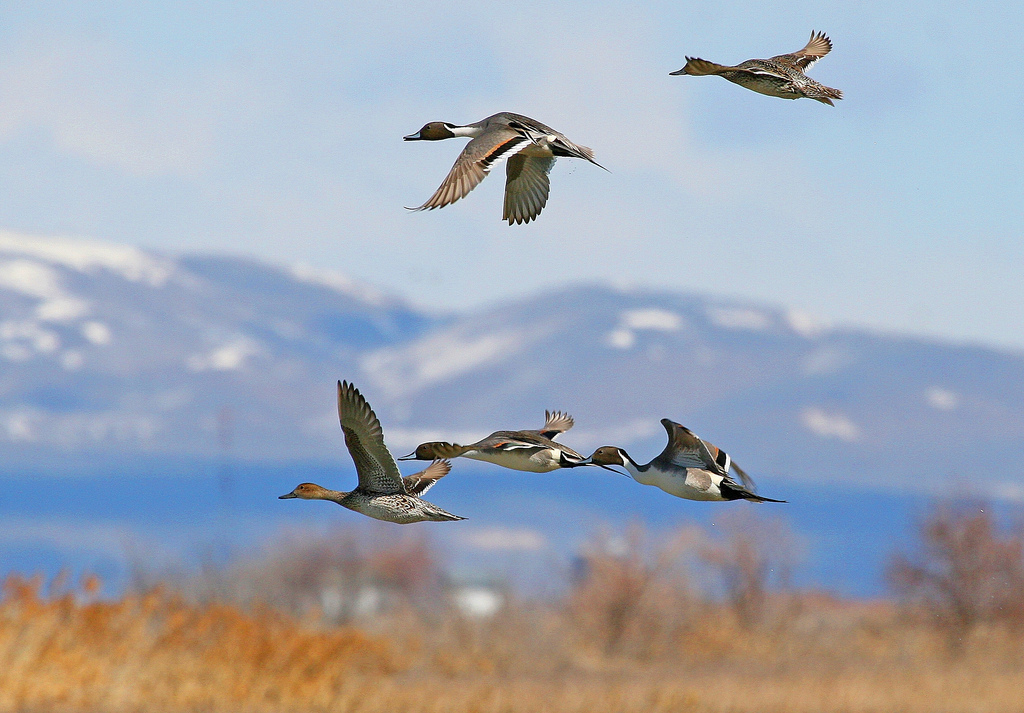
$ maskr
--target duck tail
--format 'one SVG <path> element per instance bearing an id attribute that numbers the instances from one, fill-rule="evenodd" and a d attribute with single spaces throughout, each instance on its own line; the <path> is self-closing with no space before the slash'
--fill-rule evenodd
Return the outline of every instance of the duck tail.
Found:
<path id="1" fill-rule="evenodd" d="M 841 100 L 843 97 L 842 91 L 840 90 L 824 86 L 821 86 L 815 94 L 810 97 L 818 101 L 829 105 L 834 106 L 833 100 Z"/>
<path id="2" fill-rule="evenodd" d="M 682 69 L 669 73 L 672 75 L 681 75 L 702 76 L 719 74 L 734 68 L 715 63 L 695 57 L 686 57 L 687 63 Z"/>
<path id="3" fill-rule="evenodd" d="M 737 500 L 741 499 L 753 502 L 763 502 L 786 503 L 789 501 L 769 498 L 759 495 L 751 490 L 734 483 L 729 480 L 725 480 L 721 485 L 722 495 L 727 500 Z"/>
<path id="4" fill-rule="evenodd" d="M 422 501 L 429 507 L 426 513 L 430 521 L 437 521 L 441 522 L 466 520 L 466 518 L 452 514 L 435 505 Z"/>

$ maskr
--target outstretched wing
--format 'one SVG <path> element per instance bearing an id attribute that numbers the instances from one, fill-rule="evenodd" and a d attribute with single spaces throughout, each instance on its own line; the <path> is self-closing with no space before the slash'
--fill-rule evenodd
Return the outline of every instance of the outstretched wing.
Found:
<path id="1" fill-rule="evenodd" d="M 528 156 L 518 153 L 508 159 L 506 167 L 507 174 L 504 200 L 503 219 L 512 224 L 527 223 L 536 218 L 545 206 L 548 199 L 550 187 L 548 175 L 555 161 L 554 156 Z"/>
<path id="2" fill-rule="evenodd" d="M 545 415 L 546 420 L 544 426 L 537 432 L 542 436 L 549 439 L 553 439 L 558 435 L 567 431 L 573 427 L 574 423 L 573 417 L 569 414 L 558 411 L 551 412 L 546 410 Z"/>
<path id="3" fill-rule="evenodd" d="M 727 474 L 732 461 L 725 452 L 704 441 L 691 431 L 683 426 L 668 419 L 662 419 L 662 423 L 668 434 L 668 444 L 656 460 L 685 468 L 700 468 L 723 476 Z"/>
<path id="4" fill-rule="evenodd" d="M 531 143 L 529 139 L 513 129 L 500 127 L 490 130 L 469 142 L 459 156 L 449 173 L 440 186 L 426 203 L 410 210 L 430 210 L 446 206 L 464 197 L 482 181 L 495 163 L 514 155 Z"/>
<path id="5" fill-rule="evenodd" d="M 829 53 L 832 48 L 831 40 L 822 32 L 812 32 L 810 39 L 805 47 L 795 52 L 770 58 L 776 61 L 791 65 L 805 71 L 812 66 L 815 62 Z"/>
<path id="6" fill-rule="evenodd" d="M 338 381 L 338 405 L 339 417 L 347 447 L 355 464 L 360 488 L 367 492 L 382 494 L 405 493 L 405 488 L 400 473 L 394 460 L 384 443 L 382 428 L 372 409 L 354 385 Z"/>
<path id="7" fill-rule="evenodd" d="M 448 474 L 452 467 L 450 461 L 446 460 L 435 460 L 424 470 L 412 475 L 403 478 L 407 494 L 419 497 L 426 493 L 438 480 Z"/>

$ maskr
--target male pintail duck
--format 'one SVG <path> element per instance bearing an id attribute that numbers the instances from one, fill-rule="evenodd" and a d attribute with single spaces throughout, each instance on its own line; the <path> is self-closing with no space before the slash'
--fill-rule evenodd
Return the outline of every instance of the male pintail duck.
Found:
<path id="1" fill-rule="evenodd" d="M 572 157 L 584 159 L 602 168 L 595 160 L 592 149 L 572 143 L 562 134 L 541 123 L 522 115 L 501 112 L 473 124 L 459 126 L 444 122 L 430 122 L 416 133 L 403 138 L 407 141 L 428 140 L 432 141 L 458 137 L 471 137 L 446 178 L 430 199 L 421 206 L 410 210 L 430 210 L 446 206 L 464 197 L 481 182 L 496 162 L 507 159 L 503 217 L 510 225 L 529 222 L 537 217 L 546 204 L 549 193 L 549 173 L 557 157 Z"/>
<path id="2" fill-rule="evenodd" d="M 697 58 L 686 57 L 687 63 L 683 68 L 669 74 L 674 75 L 717 75 L 759 93 L 787 99 L 810 98 L 834 107 L 833 100 L 842 99 L 842 91 L 825 86 L 806 76 L 805 72 L 819 59 L 829 53 L 832 48 L 830 39 L 822 32 L 812 32 L 810 40 L 805 47 L 794 53 L 775 56 L 768 59 L 752 59 L 735 66 L 725 66 Z"/>
<path id="3" fill-rule="evenodd" d="M 684 499 L 707 501 L 747 500 L 755 502 L 787 502 L 757 495 L 751 478 L 724 452 L 679 424 L 667 419 L 661 420 L 668 434 L 668 444 L 660 455 L 645 465 L 638 465 L 623 449 L 613 446 L 604 446 L 596 450 L 588 461 L 597 464 L 622 466 L 639 483 L 658 487 L 668 493 Z M 730 470 L 739 476 L 741 483 L 737 483 L 730 475 Z"/>
<path id="4" fill-rule="evenodd" d="M 399 460 L 427 460 L 462 457 L 493 463 L 510 469 L 540 473 L 548 472 L 561 468 L 569 468 L 590 464 L 583 456 L 572 449 L 553 440 L 557 435 L 570 429 L 574 424 L 573 418 L 566 413 L 545 411 L 545 425 L 539 430 L 499 431 L 475 443 L 466 446 L 445 442 L 431 442 L 420 444 L 415 451 Z"/>
<path id="5" fill-rule="evenodd" d="M 358 485 L 355 490 L 348 492 L 330 490 L 312 483 L 303 483 L 279 499 L 295 498 L 329 500 L 375 519 L 402 524 L 424 521 L 456 521 L 465 519 L 451 514 L 419 497 L 450 471 L 450 463 L 437 459 L 422 472 L 403 478 L 391 454 L 384 443 L 381 425 L 371 408 L 354 385 L 338 381 L 338 410 L 346 445 L 354 461 L 358 477 Z"/>

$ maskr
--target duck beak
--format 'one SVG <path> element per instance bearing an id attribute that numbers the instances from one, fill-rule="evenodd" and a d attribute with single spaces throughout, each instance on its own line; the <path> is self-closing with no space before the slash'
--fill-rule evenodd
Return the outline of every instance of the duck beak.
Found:
<path id="1" fill-rule="evenodd" d="M 407 455 L 398 458 L 395 460 L 402 461 L 415 460 L 416 458 L 416 453 L 415 451 Z"/>
<path id="2" fill-rule="evenodd" d="M 294 492 L 292 492 L 287 494 L 279 496 L 278 500 L 279 499 L 294 499 L 298 497 Z"/>
<path id="3" fill-rule="evenodd" d="M 402 137 L 406 141 L 410 141 L 423 140 L 421 135 L 421 131 L 417 131 L 416 133 Z"/>
<path id="4" fill-rule="evenodd" d="M 626 477 L 631 477 L 627 474 L 614 468 L 603 464 L 595 463 L 590 459 L 586 460 L 578 465 L 584 466 L 588 465 L 595 466 Z"/>
<path id="5" fill-rule="evenodd" d="M 675 71 L 669 73 L 670 76 L 675 76 L 684 75 L 685 73 L 685 68 Z"/>

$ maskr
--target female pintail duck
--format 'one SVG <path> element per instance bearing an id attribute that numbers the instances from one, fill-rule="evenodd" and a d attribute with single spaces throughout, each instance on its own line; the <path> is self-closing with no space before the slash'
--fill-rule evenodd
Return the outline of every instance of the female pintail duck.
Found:
<path id="1" fill-rule="evenodd" d="M 358 476 L 358 485 L 355 490 L 348 492 L 330 490 L 312 483 L 303 483 L 279 499 L 295 498 L 329 500 L 355 511 L 376 519 L 402 524 L 424 521 L 456 521 L 464 518 L 451 514 L 419 497 L 450 470 L 450 462 L 437 460 L 420 473 L 403 478 L 393 458 L 384 443 L 382 430 L 379 421 L 359 391 L 352 384 L 338 381 L 338 410 L 346 445 L 354 461 Z"/>
<path id="2" fill-rule="evenodd" d="M 557 157 L 572 157 L 584 159 L 597 166 L 592 149 L 572 143 L 562 134 L 539 122 L 518 114 L 501 112 L 473 124 L 459 126 L 444 122 L 430 122 L 416 133 L 403 138 L 407 141 L 428 140 L 432 141 L 458 137 L 471 137 L 446 178 L 430 199 L 421 206 L 410 210 L 430 210 L 446 206 L 464 197 L 481 182 L 496 162 L 507 159 L 503 219 L 510 224 L 527 223 L 537 217 L 546 204 L 549 193 L 549 173 Z"/>
<path id="3" fill-rule="evenodd" d="M 570 429 L 575 424 L 572 417 L 559 411 L 553 412 L 545 411 L 546 420 L 544 426 L 539 430 L 499 431 L 475 443 L 466 446 L 445 442 L 430 442 L 419 445 L 414 452 L 398 460 L 431 460 L 441 458 L 463 457 L 492 463 L 515 470 L 543 473 L 562 468 L 569 468 L 590 464 L 583 456 L 572 449 L 553 440 L 557 435 Z"/>
<path id="4" fill-rule="evenodd" d="M 636 481 L 646 485 L 653 485 L 672 495 L 685 499 L 707 501 L 747 500 L 755 502 L 787 502 L 757 495 L 751 478 L 724 452 L 684 427 L 668 419 L 661 419 L 670 440 L 662 453 L 646 465 L 638 465 L 623 449 L 613 446 L 604 446 L 596 450 L 588 461 L 598 464 L 623 466 Z M 737 483 L 730 475 L 730 470 L 739 476 L 741 483 Z"/>
<path id="5" fill-rule="evenodd" d="M 822 32 L 812 32 L 810 40 L 805 47 L 794 53 L 780 55 L 766 59 L 752 59 L 735 66 L 725 66 L 697 58 L 686 57 L 687 63 L 683 68 L 669 74 L 674 75 L 717 75 L 759 93 L 787 99 L 810 98 L 834 107 L 833 100 L 842 99 L 842 91 L 825 86 L 806 76 L 805 72 L 819 59 L 829 53 L 832 48 L 830 39 Z"/>

